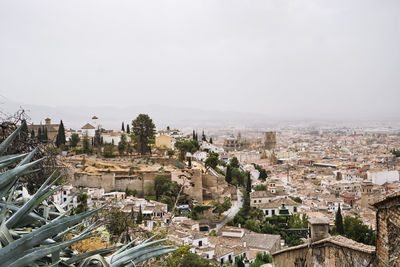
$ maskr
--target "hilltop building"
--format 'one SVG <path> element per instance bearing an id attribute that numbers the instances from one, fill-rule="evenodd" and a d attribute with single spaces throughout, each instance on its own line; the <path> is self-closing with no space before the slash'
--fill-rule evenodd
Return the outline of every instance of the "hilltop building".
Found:
<path id="1" fill-rule="evenodd" d="M 29 132 L 34 131 L 36 137 L 38 134 L 40 128 L 41 130 L 41 131 L 45 128 L 46 128 L 48 139 L 53 142 L 57 139 L 56 138 L 60 124 L 53 124 L 52 125 L 50 117 L 45 119 L 45 123 L 44 125 L 40 124 L 34 124 L 28 125 L 28 128 Z"/>

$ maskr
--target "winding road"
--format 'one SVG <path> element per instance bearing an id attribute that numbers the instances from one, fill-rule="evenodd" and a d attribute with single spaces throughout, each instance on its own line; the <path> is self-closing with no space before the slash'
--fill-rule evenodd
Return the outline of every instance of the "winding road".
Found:
<path id="1" fill-rule="evenodd" d="M 232 203 L 232 207 L 227 211 L 224 213 L 228 215 L 223 219 L 223 221 L 218 224 L 217 225 L 215 228 L 216 233 L 217 232 L 225 225 L 227 221 L 233 218 L 239 211 L 242 207 L 243 204 L 242 199 L 242 193 L 238 187 L 237 189 L 237 201 L 235 201 Z"/>

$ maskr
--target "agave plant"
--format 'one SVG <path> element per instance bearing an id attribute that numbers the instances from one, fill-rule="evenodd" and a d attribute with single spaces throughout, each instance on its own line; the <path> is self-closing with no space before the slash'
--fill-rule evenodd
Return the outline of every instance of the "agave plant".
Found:
<path id="1" fill-rule="evenodd" d="M 18 184 L 19 177 L 36 171 L 34 167 L 41 159 L 31 162 L 36 150 L 27 154 L 11 155 L 3 155 L 18 135 L 22 125 L 0 144 L 0 267 L 7 266 L 110 266 L 114 267 L 129 265 L 134 266 L 151 258 L 171 252 L 177 249 L 172 246 L 159 245 L 167 239 L 153 240 L 153 237 L 140 243 L 131 242 L 120 247 L 107 248 L 80 254 L 70 248 L 72 243 L 89 238 L 98 225 L 95 223 L 87 227 L 82 232 L 76 232 L 77 228 L 88 224 L 90 218 L 102 208 L 93 209 L 83 213 L 71 216 L 67 206 L 72 197 L 60 206 L 47 199 L 63 185 L 55 186 L 61 177 L 56 177 L 56 171 L 47 179 L 34 195 L 30 196 L 25 189 Z M 72 238 L 68 240 L 64 238 L 67 233 L 72 234 Z"/>

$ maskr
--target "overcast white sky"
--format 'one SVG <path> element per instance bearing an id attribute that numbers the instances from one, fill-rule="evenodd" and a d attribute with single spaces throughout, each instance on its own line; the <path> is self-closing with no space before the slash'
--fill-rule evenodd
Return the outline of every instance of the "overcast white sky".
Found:
<path id="1" fill-rule="evenodd" d="M 30 104 L 49 105 L 102 106 L 128 106 L 152 104 L 164 104 L 172 106 L 261 113 L 277 117 L 292 117 L 363 118 L 370 116 L 376 118 L 400 117 L 400 0 L 316 1 L 282 0 L 242 1 L 200 0 L 192 1 L 150 0 L 69 1 L 0 0 L 0 94 L 6 99 Z"/>

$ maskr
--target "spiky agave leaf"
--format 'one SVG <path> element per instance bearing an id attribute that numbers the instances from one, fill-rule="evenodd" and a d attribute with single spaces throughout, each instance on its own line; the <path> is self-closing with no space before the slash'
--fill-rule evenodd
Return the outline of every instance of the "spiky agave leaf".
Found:
<path id="1" fill-rule="evenodd" d="M 14 254 L 9 255 L 8 259 L 4 262 L 0 262 L 0 267 L 13 266 L 17 267 L 21 266 L 25 266 L 45 256 L 53 253 L 69 246 L 78 241 L 89 238 L 91 236 L 81 236 L 83 237 L 76 238 L 66 241 L 54 244 L 37 247 L 29 249 L 24 252 L 22 256 L 14 253 Z"/>
<path id="2" fill-rule="evenodd" d="M 13 157 L 9 158 L 10 159 L 4 161 L 0 161 L 0 170 L 7 167 L 23 158 L 28 154 L 26 152 L 25 154 L 13 155 Z"/>
<path id="3" fill-rule="evenodd" d="M 133 260 L 135 261 L 138 260 L 142 257 L 150 254 L 157 251 L 162 252 L 172 248 L 174 246 L 155 246 L 151 247 L 148 247 L 142 248 L 132 251 L 111 264 L 111 267 L 116 267 L 123 266 L 129 262 Z M 161 253 L 160 255 L 161 255 L 165 253 Z"/>
<path id="4" fill-rule="evenodd" d="M 0 163 L 6 163 L 10 161 L 17 160 L 18 160 L 26 156 L 27 155 L 29 154 L 27 153 L 23 153 L 25 154 L 15 154 L 3 156 L 0 156 Z"/>
<path id="5" fill-rule="evenodd" d="M 15 213 L 8 219 L 6 223 L 9 228 L 13 227 L 13 226 L 19 222 L 42 202 L 50 196 L 55 192 L 62 188 L 63 185 L 61 185 L 47 192 L 46 191 L 48 190 L 40 190 L 26 203 Z"/>
<path id="6" fill-rule="evenodd" d="M 39 228 L 17 240 L 8 245 L 0 250 L 0 262 L 4 262 L 9 256 L 13 254 L 22 255 L 26 250 L 30 249 L 35 246 L 40 245 L 42 241 L 57 235 L 57 233 L 61 232 L 70 227 L 78 223 L 84 219 L 92 215 L 102 208 L 102 207 L 96 209 L 88 211 L 84 213 L 76 215 L 63 218 L 59 220 L 50 222 L 50 223 Z"/>
<path id="7" fill-rule="evenodd" d="M 105 254 L 115 250 L 119 248 L 119 246 L 115 246 L 113 247 L 100 249 L 96 250 L 81 254 L 76 255 L 72 257 L 63 263 L 70 265 L 68 264 L 73 264 L 78 263 L 90 257 L 98 254 L 99 255 Z"/>
<path id="8" fill-rule="evenodd" d="M 109 267 L 109 266 L 108 262 L 101 256 L 99 255 L 95 255 L 90 257 L 89 257 L 83 260 L 78 266 L 79 267 L 86 267 L 93 266 L 92 263 L 92 261 L 96 261 L 100 263 L 102 265 L 96 265 L 98 266 Z"/>
<path id="9" fill-rule="evenodd" d="M 112 264 L 118 261 L 125 256 L 131 253 L 133 253 L 142 249 L 143 248 L 155 245 L 156 244 L 161 243 L 169 239 L 161 239 L 159 240 L 158 240 L 150 242 L 146 242 L 147 240 L 138 245 L 127 250 L 111 257 L 111 262 Z"/>

